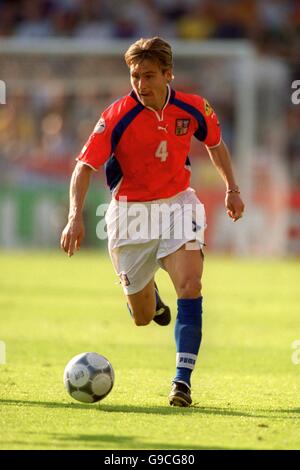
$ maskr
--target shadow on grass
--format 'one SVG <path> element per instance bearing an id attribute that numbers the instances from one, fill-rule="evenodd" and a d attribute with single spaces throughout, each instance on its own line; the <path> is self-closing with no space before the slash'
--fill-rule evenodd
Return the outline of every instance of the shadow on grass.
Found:
<path id="1" fill-rule="evenodd" d="M 270 418 L 299 419 L 298 416 L 286 416 L 287 412 L 292 414 L 296 413 L 299 414 L 300 408 L 297 408 L 288 410 L 284 409 L 253 410 L 253 412 L 248 412 L 221 407 L 204 407 L 196 403 L 192 406 L 188 408 L 176 408 L 168 406 L 149 406 L 121 405 L 106 404 L 102 403 L 88 404 L 74 403 L 52 402 L 26 400 L 0 399 L 0 404 L 5 405 L 18 406 L 41 407 L 57 409 L 88 410 L 92 410 L 104 413 L 132 413 L 143 414 L 166 415 L 183 415 L 200 414 L 207 415 L 230 416 L 256 418 Z M 273 413 L 276 413 L 275 417 Z"/>
<path id="2" fill-rule="evenodd" d="M 125 448 L 134 448 L 138 445 L 141 449 L 142 443 L 136 442 L 135 437 L 125 436 L 119 436 L 107 434 L 106 435 L 102 434 L 94 435 L 90 434 L 78 434 L 74 435 L 70 434 L 48 433 L 47 432 L 35 433 L 29 432 L 25 434 L 31 437 L 34 447 L 45 448 L 53 447 L 54 446 L 58 448 L 69 449 L 83 448 L 104 449 L 108 445 L 116 447 L 121 446 Z M 18 445 L 23 448 L 29 445 L 29 442 L 18 440 L 20 441 L 13 441 L 14 445 Z M 36 440 L 36 437 L 40 437 L 41 433 L 48 440 L 43 442 Z M 5 446 L 5 444 L 12 444 L 12 443 L 1 441 L 1 447 Z"/>
<path id="3" fill-rule="evenodd" d="M 25 400 L 21 400 L 0 399 L 0 404 L 5 405 L 21 406 L 38 407 L 52 408 L 63 409 L 95 409 L 95 405 L 89 404 L 72 403 L 52 402 L 37 401 Z"/>
<path id="4" fill-rule="evenodd" d="M 297 417 L 287 417 L 285 413 L 299 413 L 299 409 L 284 410 L 276 409 L 263 410 L 253 409 L 253 412 L 249 411 L 235 410 L 230 408 L 226 409 L 223 407 L 212 407 L 202 406 L 197 403 L 188 408 L 176 408 L 168 406 L 160 406 L 152 407 L 124 405 L 109 405 L 103 404 L 98 406 L 101 412 L 127 413 L 161 414 L 170 415 L 178 414 L 183 415 L 196 414 L 209 415 L 254 418 L 269 418 L 300 419 Z M 277 413 L 275 417 L 273 413 Z"/>
<path id="5" fill-rule="evenodd" d="M 300 411 L 300 408 L 296 408 L 292 409 L 281 409 L 280 412 L 285 413 L 298 413 L 299 415 Z"/>
<path id="6" fill-rule="evenodd" d="M 179 443 L 175 444 L 159 442 L 155 443 L 155 444 L 147 442 L 133 436 L 124 436 L 108 434 L 75 434 L 43 433 L 43 436 L 48 437 L 49 441 L 59 449 L 68 449 L 72 450 L 76 449 L 109 450 L 113 453 L 114 450 L 230 450 L 231 448 L 216 446 L 202 446 L 196 445 L 184 446 Z M 37 433 L 27 433 L 33 435 L 40 435 Z M 44 447 L 47 447 L 47 443 L 44 443 Z M 39 446 L 43 446 L 41 442 Z M 36 446 L 37 443 L 34 441 Z"/>

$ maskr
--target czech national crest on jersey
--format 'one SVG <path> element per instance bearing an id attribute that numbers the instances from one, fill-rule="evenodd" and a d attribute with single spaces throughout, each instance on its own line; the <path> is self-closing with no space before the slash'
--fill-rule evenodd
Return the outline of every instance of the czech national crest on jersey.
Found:
<path id="1" fill-rule="evenodd" d="M 175 132 L 175 133 L 177 136 L 186 135 L 188 132 L 190 121 L 190 119 L 176 119 Z"/>

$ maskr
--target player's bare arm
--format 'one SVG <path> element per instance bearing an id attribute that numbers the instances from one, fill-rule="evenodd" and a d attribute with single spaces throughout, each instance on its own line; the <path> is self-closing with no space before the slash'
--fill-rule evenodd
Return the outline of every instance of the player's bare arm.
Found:
<path id="1" fill-rule="evenodd" d="M 68 222 L 62 233 L 61 240 L 61 248 L 67 253 L 69 257 L 73 255 L 75 249 L 79 250 L 82 241 L 84 237 L 85 232 L 82 213 L 84 205 L 85 198 L 88 190 L 92 169 L 88 166 L 79 162 L 78 162 L 73 172 L 70 185 L 70 205 L 68 218 Z"/>
<path id="2" fill-rule="evenodd" d="M 227 190 L 225 200 L 225 207 L 227 208 L 227 212 L 230 218 L 231 218 L 235 221 L 242 217 L 244 209 L 244 204 L 239 194 L 238 186 L 236 183 L 232 167 L 230 155 L 227 146 L 222 139 L 221 142 L 217 147 L 211 148 L 207 148 L 208 152 L 213 163 L 223 179 L 226 185 Z"/>

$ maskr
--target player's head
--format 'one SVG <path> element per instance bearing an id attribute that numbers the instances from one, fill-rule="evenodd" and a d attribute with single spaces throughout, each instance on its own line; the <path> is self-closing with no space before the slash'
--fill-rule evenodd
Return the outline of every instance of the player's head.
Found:
<path id="1" fill-rule="evenodd" d="M 158 37 L 147 39 L 142 38 L 131 45 L 125 54 L 125 60 L 130 70 L 131 82 L 133 88 L 141 101 L 145 106 L 149 106 L 158 109 L 163 106 L 166 96 L 167 84 L 170 83 L 173 77 L 172 71 L 173 65 L 173 59 L 171 47 L 166 41 Z"/>

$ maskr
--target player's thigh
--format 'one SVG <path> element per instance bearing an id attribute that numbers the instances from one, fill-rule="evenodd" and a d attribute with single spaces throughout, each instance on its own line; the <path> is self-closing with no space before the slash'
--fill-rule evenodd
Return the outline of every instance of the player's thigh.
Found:
<path id="1" fill-rule="evenodd" d="M 155 297 L 154 282 L 154 276 L 144 288 L 140 291 L 136 293 L 127 295 L 127 303 L 128 301 L 133 316 L 136 323 L 141 325 L 144 324 L 148 324 L 152 320 L 155 313 L 156 301 Z"/>
<path id="2" fill-rule="evenodd" d="M 161 259 L 161 263 L 163 267 L 168 273 L 172 281 L 179 298 L 193 298 L 201 295 L 201 281 L 203 270 L 203 254 L 197 241 L 184 244 L 179 249 L 172 253 Z"/>
<path id="3" fill-rule="evenodd" d="M 110 254 L 114 267 L 122 285 L 125 296 L 129 305 L 134 319 L 137 324 L 146 324 L 150 322 L 154 315 L 155 309 L 154 275 L 159 267 L 156 257 L 157 247 L 157 241 L 151 241 L 150 242 L 141 244 L 130 244 L 121 246 L 116 249 L 110 250 Z"/>

